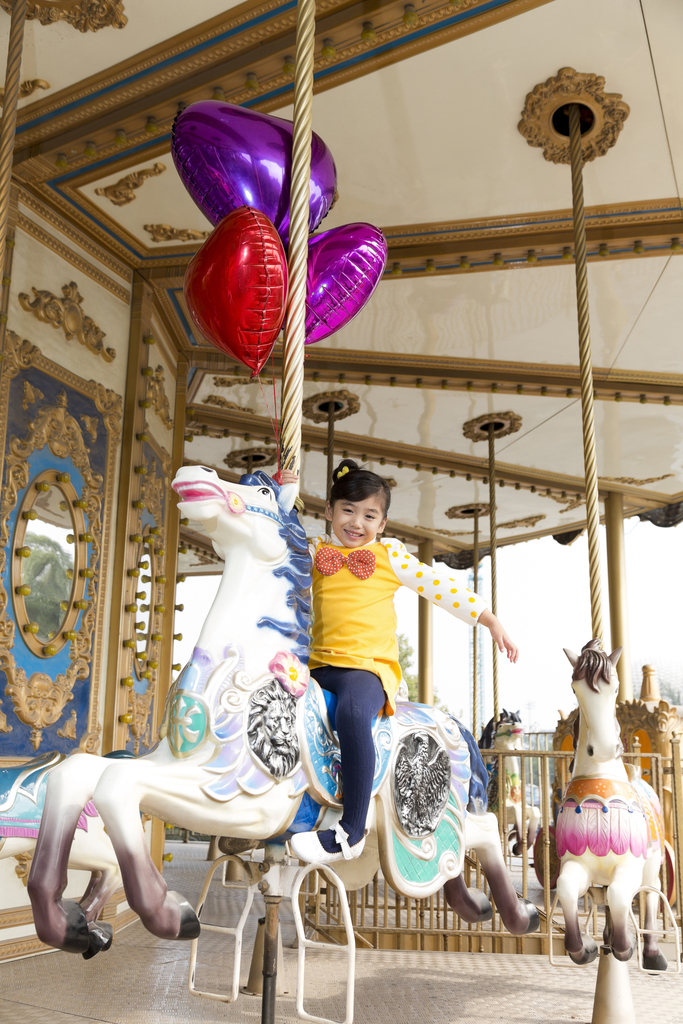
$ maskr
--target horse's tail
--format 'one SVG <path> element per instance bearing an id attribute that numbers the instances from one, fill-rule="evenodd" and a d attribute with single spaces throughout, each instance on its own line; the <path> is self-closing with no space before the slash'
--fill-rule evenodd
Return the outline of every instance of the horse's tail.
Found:
<path id="1" fill-rule="evenodd" d="M 487 789 L 489 782 L 489 776 L 476 741 L 471 732 L 454 716 L 449 715 L 455 721 L 470 751 L 470 760 L 471 774 L 469 794 L 468 810 L 475 814 L 484 814 L 488 808 Z"/>

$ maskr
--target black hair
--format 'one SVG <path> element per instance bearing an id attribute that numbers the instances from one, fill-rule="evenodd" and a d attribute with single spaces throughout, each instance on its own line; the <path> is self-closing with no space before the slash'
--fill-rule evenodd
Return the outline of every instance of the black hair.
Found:
<path id="1" fill-rule="evenodd" d="M 360 468 L 354 460 L 344 459 L 335 469 L 333 473 L 333 484 L 330 495 L 330 503 L 333 507 L 337 501 L 344 500 L 354 502 L 362 501 L 380 493 L 384 509 L 384 517 L 388 515 L 391 498 L 389 486 L 384 479 L 374 472 Z"/>

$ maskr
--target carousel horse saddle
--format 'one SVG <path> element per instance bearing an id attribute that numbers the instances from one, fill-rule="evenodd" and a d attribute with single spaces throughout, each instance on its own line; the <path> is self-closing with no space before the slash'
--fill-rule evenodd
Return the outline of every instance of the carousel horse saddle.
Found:
<path id="1" fill-rule="evenodd" d="M 464 825 L 468 807 L 479 812 L 486 810 L 487 773 L 473 738 L 455 719 L 432 707 L 399 700 L 394 717 L 379 714 L 373 723 L 373 740 L 376 754 L 372 794 L 376 799 L 380 859 L 384 874 L 395 888 L 409 895 L 426 896 L 438 890 L 446 880 L 460 873 L 464 857 Z M 302 765 L 310 787 L 289 832 L 315 827 L 324 807 L 343 807 L 343 770 L 334 726 L 335 696 L 321 689 L 312 678 L 303 701 Z"/>
<path id="2" fill-rule="evenodd" d="M 38 833 L 43 810 L 48 773 L 58 764 L 65 759 L 65 755 L 54 752 L 49 752 L 16 766 L 0 769 L 0 837 L 22 837 L 35 838 Z"/>

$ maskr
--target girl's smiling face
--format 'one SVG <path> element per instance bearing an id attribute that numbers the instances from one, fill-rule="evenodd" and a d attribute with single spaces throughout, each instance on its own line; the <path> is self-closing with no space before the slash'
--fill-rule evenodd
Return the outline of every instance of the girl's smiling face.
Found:
<path id="1" fill-rule="evenodd" d="M 342 546 L 348 548 L 356 548 L 372 543 L 375 539 L 378 533 L 383 533 L 387 520 L 383 506 L 383 496 L 381 492 L 362 500 L 354 502 L 342 499 L 337 500 L 333 507 L 327 502 L 325 516 L 327 521 L 331 522 L 333 532 Z"/>

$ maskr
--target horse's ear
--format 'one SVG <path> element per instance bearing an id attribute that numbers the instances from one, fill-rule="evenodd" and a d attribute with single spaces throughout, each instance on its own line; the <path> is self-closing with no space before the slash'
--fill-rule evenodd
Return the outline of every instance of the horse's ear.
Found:
<path id="1" fill-rule="evenodd" d="M 292 483 L 281 486 L 278 495 L 278 501 L 281 506 L 287 512 L 291 512 L 293 508 L 298 492 L 297 484 Z"/>
<path id="2" fill-rule="evenodd" d="M 622 645 L 613 651 L 608 657 L 613 667 L 616 667 L 623 650 Z"/>
<path id="3" fill-rule="evenodd" d="M 565 648 L 564 652 L 571 664 L 574 669 L 578 663 L 579 657 L 575 653 L 570 650 Z"/>

